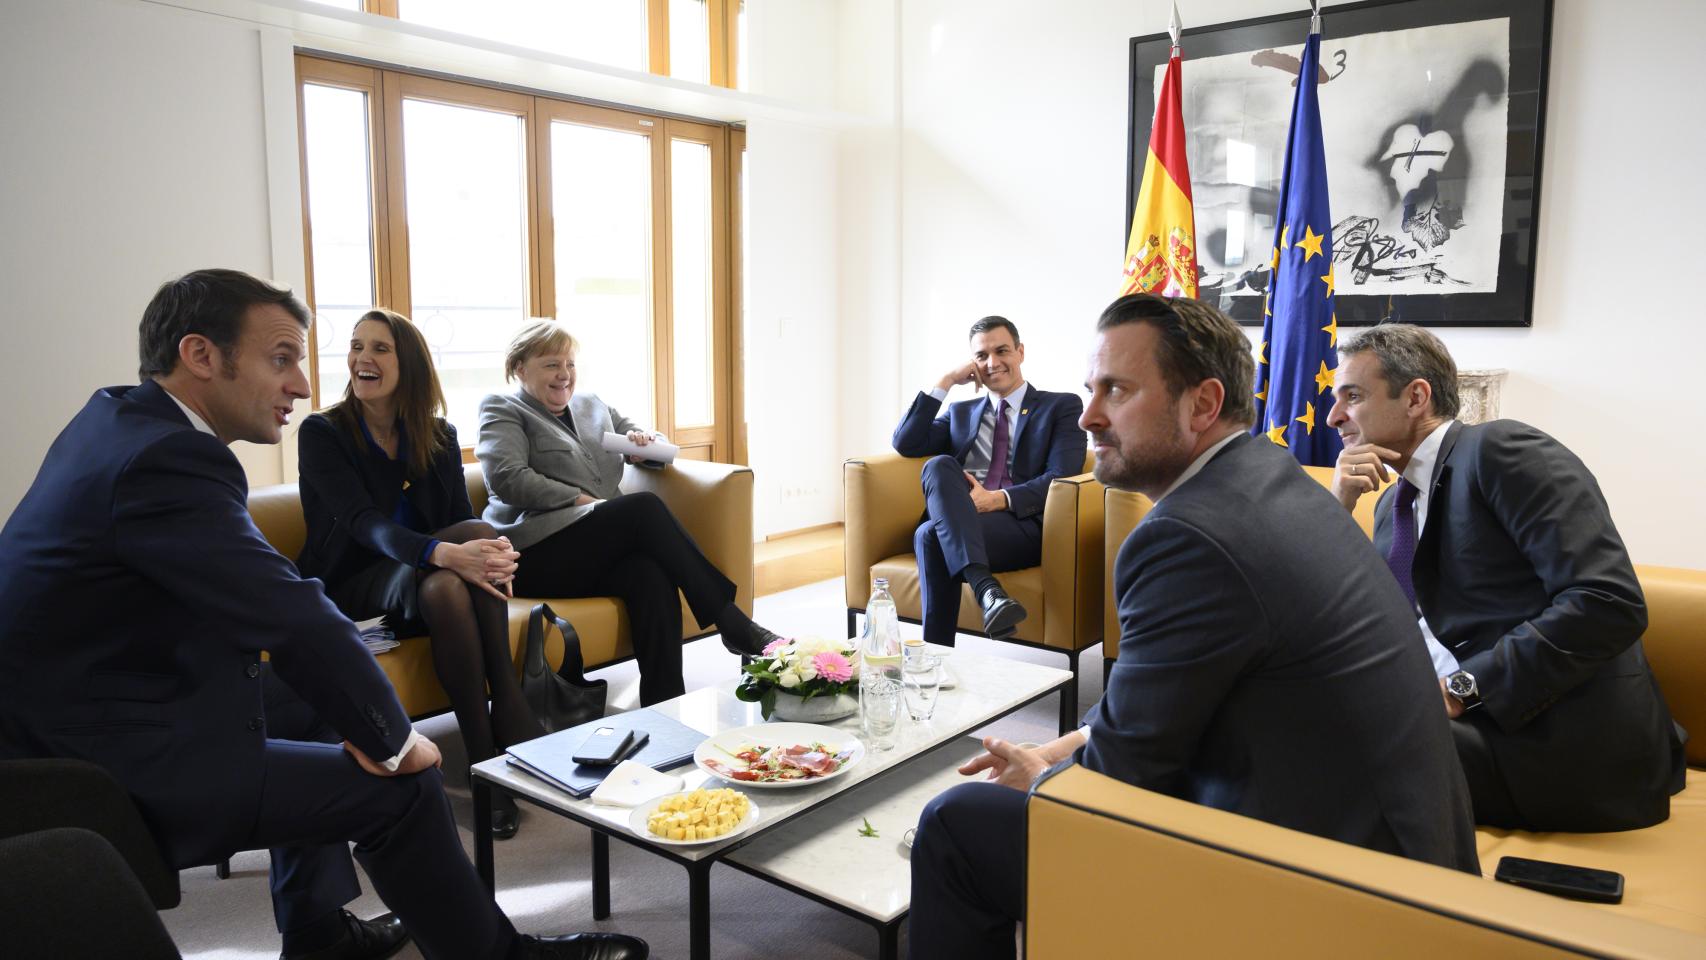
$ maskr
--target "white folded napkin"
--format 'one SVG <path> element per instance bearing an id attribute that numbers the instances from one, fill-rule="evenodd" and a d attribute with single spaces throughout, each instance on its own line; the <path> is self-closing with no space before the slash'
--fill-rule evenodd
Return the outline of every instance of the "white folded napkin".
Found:
<path id="1" fill-rule="evenodd" d="M 616 766 L 590 796 L 594 804 L 619 807 L 633 807 L 655 798 L 682 790 L 685 782 L 681 776 L 661 772 L 634 760 L 624 760 Z"/>

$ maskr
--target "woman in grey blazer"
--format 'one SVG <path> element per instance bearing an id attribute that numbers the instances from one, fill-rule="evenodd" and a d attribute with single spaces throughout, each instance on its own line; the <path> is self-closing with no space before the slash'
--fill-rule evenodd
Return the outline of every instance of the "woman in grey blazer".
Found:
<path id="1" fill-rule="evenodd" d="M 731 653 L 755 654 L 778 637 L 752 621 L 734 604 L 735 586 L 707 558 L 661 500 L 650 492 L 622 495 L 623 457 L 601 449 L 604 432 L 622 432 L 637 443 L 648 444 L 653 437 L 593 395 L 575 395 L 576 340 L 553 321 L 540 321 L 523 330 L 512 343 L 505 362 L 506 380 L 518 380 L 521 388 L 513 394 L 488 396 L 482 401 L 477 452 L 490 498 L 482 517 L 523 554 L 513 585 L 517 596 L 544 597 L 618 596 L 625 604 L 641 674 L 641 704 L 655 703 L 683 694 L 679 589 L 702 629 L 715 623 Z"/>

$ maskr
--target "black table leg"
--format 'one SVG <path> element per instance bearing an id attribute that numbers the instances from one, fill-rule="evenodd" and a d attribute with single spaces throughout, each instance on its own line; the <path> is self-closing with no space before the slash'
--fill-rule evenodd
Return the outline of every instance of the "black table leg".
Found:
<path id="1" fill-rule="evenodd" d="M 474 804 L 474 822 L 475 862 L 478 874 L 489 892 L 495 891 L 495 870 L 493 853 L 491 788 L 486 780 L 475 776 L 471 781 Z"/>
<path id="2" fill-rule="evenodd" d="M 596 920 L 608 919 L 610 912 L 609 835 L 599 830 L 592 830 L 592 852 L 593 874 L 592 889 L 593 915 Z"/>
<path id="3" fill-rule="evenodd" d="M 847 614 L 847 637 L 852 638 L 858 636 L 857 629 L 858 624 L 856 612 L 852 609 L 848 609 Z"/>
<path id="4" fill-rule="evenodd" d="M 1077 727 L 1079 721 L 1078 710 L 1079 662 L 1076 653 L 1069 653 L 1068 657 L 1071 676 L 1066 686 L 1061 688 L 1060 701 L 1059 734 L 1064 735 Z"/>
<path id="5" fill-rule="evenodd" d="M 693 862 L 688 867 L 690 881 L 690 960 L 711 960 L 710 927 L 710 893 L 709 876 L 712 862 L 708 860 Z"/>
<path id="6" fill-rule="evenodd" d="M 899 938 L 900 925 L 904 917 L 882 925 L 879 929 L 879 960 L 898 960 Z"/>

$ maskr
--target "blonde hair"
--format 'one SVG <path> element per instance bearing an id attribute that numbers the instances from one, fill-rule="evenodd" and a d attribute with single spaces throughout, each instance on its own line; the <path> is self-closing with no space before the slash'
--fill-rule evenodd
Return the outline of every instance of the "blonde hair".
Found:
<path id="1" fill-rule="evenodd" d="M 519 367 L 534 357 L 546 355 L 578 352 L 578 343 L 572 335 L 550 318 L 536 318 L 534 322 L 519 332 L 512 341 L 505 359 L 505 382 L 513 380 Z"/>

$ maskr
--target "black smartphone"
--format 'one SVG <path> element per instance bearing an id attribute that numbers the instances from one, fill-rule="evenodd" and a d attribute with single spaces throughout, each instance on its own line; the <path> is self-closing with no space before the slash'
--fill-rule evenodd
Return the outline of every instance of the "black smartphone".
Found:
<path id="1" fill-rule="evenodd" d="M 648 735 L 628 728 L 613 726 L 600 726 L 592 731 L 576 750 L 571 758 L 578 764 L 593 766 L 613 765 L 644 743 Z"/>
<path id="2" fill-rule="evenodd" d="M 1501 859 L 1494 878 L 1499 881 L 1571 899 L 1613 904 L 1620 903 L 1623 897 L 1624 877 L 1614 872 L 1559 863 L 1506 856 Z"/>

